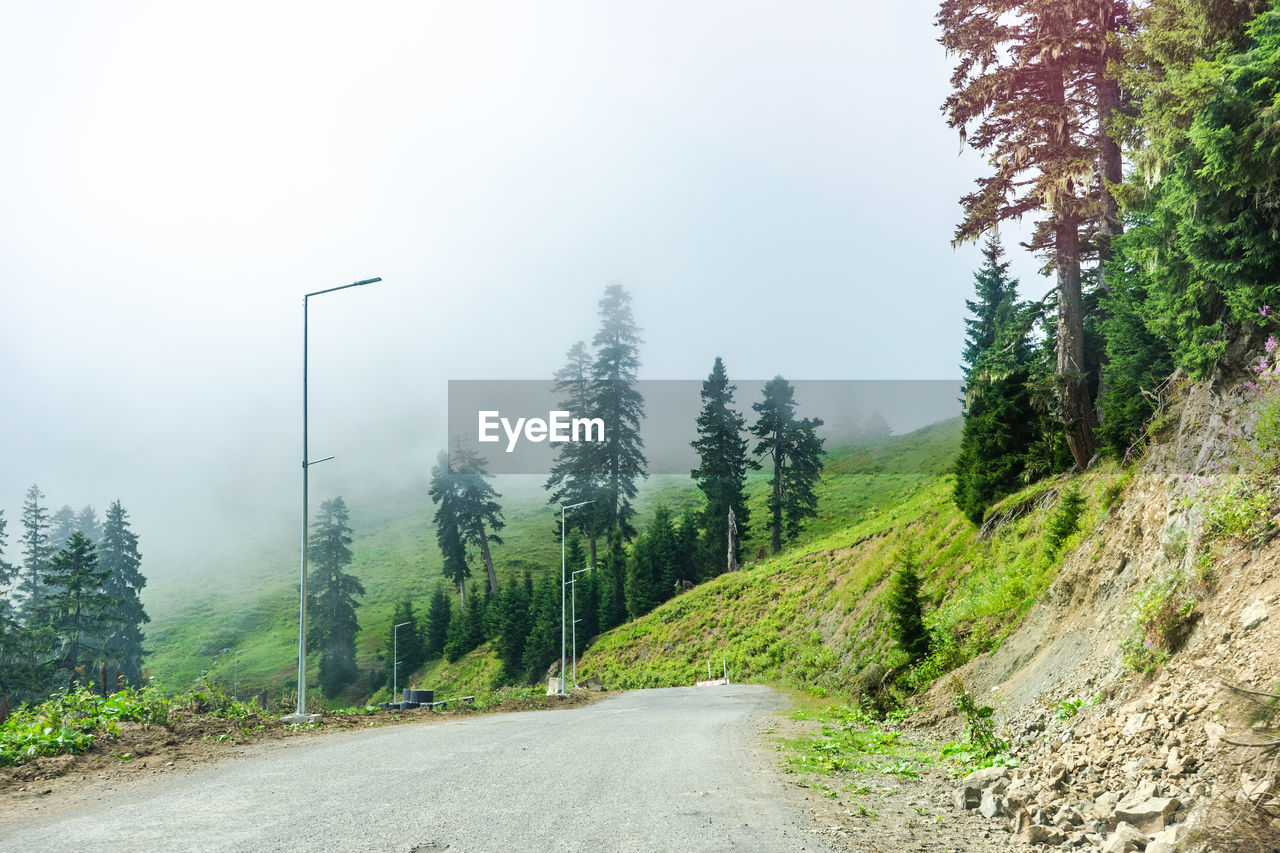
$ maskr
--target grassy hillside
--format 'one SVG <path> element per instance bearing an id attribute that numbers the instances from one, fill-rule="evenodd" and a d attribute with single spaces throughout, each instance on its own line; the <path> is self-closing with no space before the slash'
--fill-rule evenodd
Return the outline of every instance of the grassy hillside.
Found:
<path id="1" fill-rule="evenodd" d="M 888 636 L 885 612 L 886 580 L 904 546 L 916 549 L 927 602 L 926 621 L 942 641 L 917 675 L 922 679 L 944 672 L 976 654 L 996 647 L 1053 579 L 1064 555 L 1080 544 L 1085 534 L 1077 533 L 1054 553 L 1045 542 L 1046 523 L 1055 511 L 1054 483 L 1041 483 L 1003 501 L 994 511 L 1027 510 L 986 540 L 960 515 L 950 499 L 951 478 L 945 475 L 917 488 L 908 498 L 868 515 L 862 521 L 696 588 L 639 619 L 600 637 L 579 661 L 579 676 L 598 674 L 610 688 L 684 685 L 706 675 L 708 658 L 715 673 L 725 659 L 732 678 L 791 686 L 820 694 L 857 692 L 861 678 L 878 678 L 885 668 L 903 663 Z M 1092 529 L 1120 487 L 1121 474 L 1113 464 L 1105 464 L 1076 479 L 1087 501 L 1079 529 Z"/>
<path id="2" fill-rule="evenodd" d="M 148 668 L 163 683 L 181 687 L 208 669 L 229 684 L 232 677 L 232 655 L 217 655 L 221 648 L 240 649 L 239 674 L 242 691 L 287 691 L 296 671 L 298 554 L 293 519 L 283 516 L 246 535 L 225 557 L 200 561 L 180 578 L 160 578 L 147 589 L 146 602 L 154 621 L 148 627 Z M 397 493 L 382 495 L 375 501 L 348 497 L 354 531 L 352 569 L 367 589 L 359 614 L 358 663 L 363 671 L 378 667 L 395 600 L 407 594 L 422 605 L 442 576 L 425 482 Z M 858 524 L 944 473 L 958 444 L 960 426 L 958 418 L 888 441 L 831 449 L 820 488 L 819 517 L 811 522 L 797 545 L 801 548 Z M 500 579 L 530 568 L 537 572 L 558 570 L 559 547 L 553 535 L 557 519 L 537 477 L 499 477 L 507 523 L 503 545 L 493 550 Z M 488 687 L 498 671 L 484 649 L 455 664 L 435 662 L 414 682 L 449 692 Z M 642 526 L 660 502 L 677 512 L 697 502 L 697 492 L 685 477 L 654 477 L 644 482 L 637 502 Z M 751 556 L 767 538 L 764 503 L 766 471 L 751 475 L 753 524 L 744 552 Z"/>

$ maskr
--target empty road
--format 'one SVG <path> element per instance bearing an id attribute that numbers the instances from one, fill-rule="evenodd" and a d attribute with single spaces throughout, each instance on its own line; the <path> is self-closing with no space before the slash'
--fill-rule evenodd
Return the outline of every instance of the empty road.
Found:
<path id="1" fill-rule="evenodd" d="M 130 850 L 291 851 L 454 851 L 468 853 L 527 851 L 799 851 L 829 853 L 824 841 L 813 835 L 766 763 L 773 759 L 756 748 L 753 722 L 785 705 L 783 698 L 761 686 L 633 691 L 578 709 L 479 716 L 446 723 L 396 726 L 288 742 L 258 754 L 119 790 L 108 801 L 0 828 L 0 850 L 78 851 Z"/>

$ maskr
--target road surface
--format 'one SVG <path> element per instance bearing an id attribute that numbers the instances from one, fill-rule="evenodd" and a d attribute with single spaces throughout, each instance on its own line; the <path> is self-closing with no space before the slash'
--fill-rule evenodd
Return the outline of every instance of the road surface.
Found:
<path id="1" fill-rule="evenodd" d="M 759 851 L 831 853 L 784 792 L 754 734 L 761 718 L 785 705 L 783 698 L 761 686 L 637 690 L 577 709 L 478 716 L 447 723 L 397 726 L 282 743 L 276 749 L 112 792 L 109 800 L 0 828 L 0 850 L 40 851 L 173 850 L 250 851 L 455 851 L 459 853 L 530 851 Z"/>

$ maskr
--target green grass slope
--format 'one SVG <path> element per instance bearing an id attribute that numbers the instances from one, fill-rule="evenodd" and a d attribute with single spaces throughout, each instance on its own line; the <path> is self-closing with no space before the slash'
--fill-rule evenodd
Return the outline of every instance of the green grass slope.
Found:
<path id="1" fill-rule="evenodd" d="M 886 582 L 898 553 L 909 544 L 916 549 L 924 585 L 927 623 L 939 640 L 930 659 L 915 671 L 922 682 L 998 645 L 1053 579 L 1064 555 L 1084 542 L 1084 532 L 1073 535 L 1057 553 L 1048 550 L 1044 530 L 1057 502 L 1041 509 L 1041 498 L 1059 483 L 1041 483 L 1007 499 L 992 511 L 1025 510 L 987 539 L 960 515 L 951 500 L 952 478 L 944 475 L 918 487 L 904 500 L 888 503 L 850 526 L 804 541 L 775 557 L 720 577 L 664 604 L 653 612 L 598 638 L 579 662 L 579 678 L 598 674 L 610 688 L 686 685 L 706 676 L 708 659 L 714 676 L 725 661 L 732 679 L 796 687 L 820 695 L 857 693 L 861 681 L 905 662 L 889 638 L 885 612 Z M 1098 523 L 1119 487 L 1120 471 L 1106 463 L 1077 479 L 1088 502 L 1079 529 L 1088 532 Z M 849 454 L 849 466 L 866 464 Z"/>
<path id="2" fill-rule="evenodd" d="M 180 688 L 207 670 L 230 686 L 233 675 L 232 654 L 218 655 L 220 649 L 244 649 L 238 663 L 241 692 L 267 690 L 271 696 L 290 690 L 296 674 L 297 612 L 297 549 L 292 519 L 282 517 L 244 537 L 235 551 L 222 558 L 200 561 L 180 578 L 163 578 L 148 588 L 146 601 L 154 620 L 148 627 L 148 668 L 163 683 Z M 433 510 L 423 483 L 373 500 L 347 497 L 354 533 L 352 570 L 367 588 L 359 611 L 358 664 L 364 674 L 380 666 L 395 600 L 408 595 L 422 612 L 433 587 L 442 581 L 431 516 Z M 811 521 L 786 559 L 868 523 L 943 476 L 959 444 L 960 422 L 956 418 L 898 438 L 830 449 L 819 491 L 819 517 Z M 559 547 L 554 535 L 557 518 L 537 477 L 506 477 L 498 480 L 506 519 L 505 544 L 494 548 L 495 564 L 501 580 L 531 568 L 535 572 L 558 571 Z M 401 681 L 449 693 L 470 693 L 495 687 L 500 674 L 490 651 L 485 646 L 454 664 L 436 660 L 419 674 L 401 673 Z M 677 511 L 697 503 L 697 492 L 685 477 L 653 477 L 643 483 L 637 502 L 642 526 L 660 502 Z M 752 522 L 745 553 L 751 556 L 767 539 L 765 500 L 767 473 L 762 471 L 750 476 Z M 475 580 L 482 580 L 483 568 L 475 565 Z M 679 600 L 705 594 L 701 588 Z"/>

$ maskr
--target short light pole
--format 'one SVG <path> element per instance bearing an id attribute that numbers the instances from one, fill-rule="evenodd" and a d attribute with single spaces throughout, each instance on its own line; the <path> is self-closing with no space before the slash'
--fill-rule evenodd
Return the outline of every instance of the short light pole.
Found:
<path id="1" fill-rule="evenodd" d="M 246 650 L 242 649 L 235 652 L 233 658 L 233 700 L 238 701 L 238 656 Z"/>
<path id="2" fill-rule="evenodd" d="M 393 628 L 393 682 L 392 701 L 401 701 L 397 698 L 398 694 L 398 666 L 400 662 L 398 658 L 398 628 L 411 624 L 407 621 L 395 625 Z"/>
<path id="3" fill-rule="evenodd" d="M 285 722 L 295 723 L 312 722 L 311 715 L 307 714 L 305 701 L 306 681 L 306 606 L 309 514 L 308 507 L 308 471 L 310 466 L 333 458 L 332 456 L 313 461 L 309 461 L 308 446 L 308 312 L 310 297 L 382 281 L 380 276 L 340 286 L 304 294 L 303 388 L 302 477 L 302 530 L 300 588 L 297 703 L 294 715 L 283 718 Z"/>
<path id="4" fill-rule="evenodd" d="M 577 688 L 576 675 L 576 625 L 579 620 L 576 619 L 576 583 L 577 575 L 591 571 L 593 567 L 589 567 L 581 570 L 573 571 L 570 583 L 572 587 L 572 607 L 571 611 L 572 631 L 572 649 L 573 653 L 572 676 L 572 682 L 575 689 Z"/>
<path id="5" fill-rule="evenodd" d="M 565 588 L 566 584 L 565 545 L 565 517 L 568 510 L 594 503 L 594 499 L 567 506 L 562 506 L 562 588 L 561 592 L 562 616 L 560 687 L 559 695 L 568 695 L 565 688 L 566 682 L 566 614 L 566 601 Z"/>

